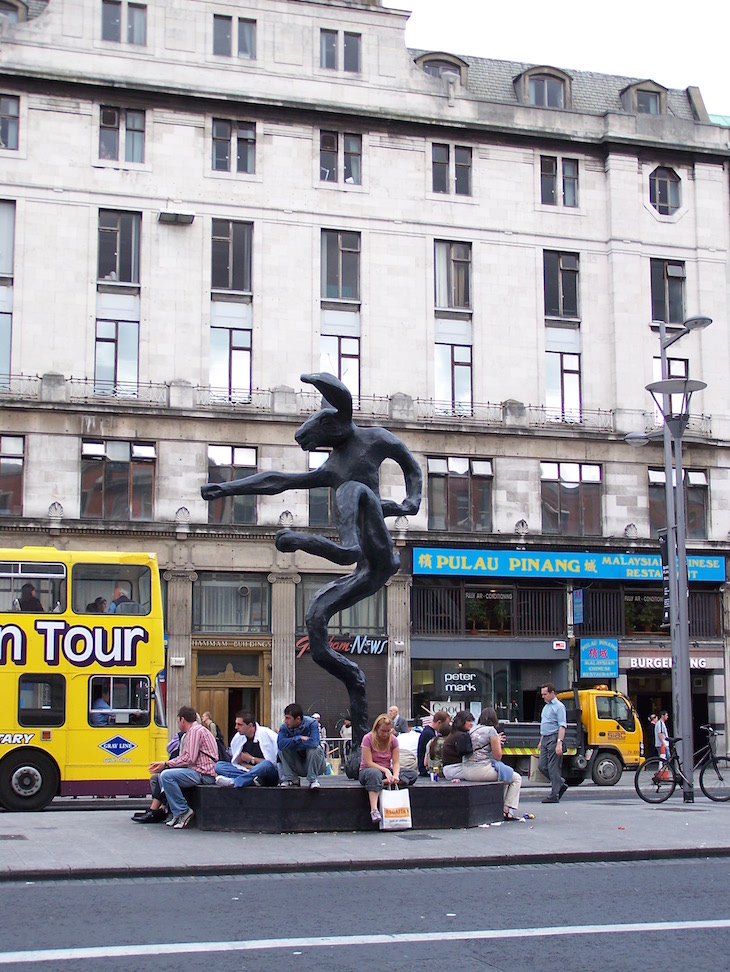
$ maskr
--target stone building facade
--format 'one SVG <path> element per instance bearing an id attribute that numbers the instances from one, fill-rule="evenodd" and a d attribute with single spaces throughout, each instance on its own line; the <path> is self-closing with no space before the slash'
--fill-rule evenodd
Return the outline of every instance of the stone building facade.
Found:
<path id="1" fill-rule="evenodd" d="M 236 708 L 252 706 L 261 721 L 275 725 L 294 697 L 335 731 L 346 715 L 346 698 L 310 665 L 303 628 L 303 605 L 332 565 L 274 550 L 279 525 L 332 530 L 332 497 L 300 491 L 209 507 L 200 497 L 201 485 L 262 470 L 307 470 L 324 458 L 300 451 L 292 434 L 319 401 L 298 379 L 301 372 L 334 371 L 352 388 L 359 422 L 384 424 L 405 440 L 424 470 L 424 501 L 418 516 L 392 524 L 404 566 L 381 598 L 331 625 L 339 649 L 357 653 L 368 675 L 373 710 L 394 702 L 414 719 L 435 702 L 471 701 L 529 717 L 540 679 L 586 677 L 585 640 L 615 641 L 619 664 L 610 682 L 632 694 L 641 715 L 668 701 L 668 637 L 657 620 L 656 538 L 663 511 L 663 459 L 659 444 L 635 452 L 623 436 L 656 427 L 657 415 L 644 386 L 657 376 L 659 319 L 674 333 L 687 316 L 703 312 L 715 322 L 671 348 L 671 375 L 704 379 L 685 440 L 690 551 L 698 565 L 690 585 L 696 712 L 724 727 L 729 693 L 723 593 L 730 518 L 728 368 L 728 131 L 710 123 L 698 89 L 670 90 L 653 81 L 405 49 L 405 14 L 366 0 L 148 0 L 11 0 L 0 5 L 0 422 L 1 544 L 156 550 L 165 577 L 170 708 L 191 700 L 230 730 Z M 386 465 L 381 493 L 398 499 L 404 485 Z M 497 565 L 479 574 L 467 565 L 474 552 Z"/>

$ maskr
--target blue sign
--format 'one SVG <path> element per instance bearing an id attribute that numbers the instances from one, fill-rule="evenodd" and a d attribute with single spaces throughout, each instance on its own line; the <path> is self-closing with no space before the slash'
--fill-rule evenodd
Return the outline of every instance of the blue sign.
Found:
<path id="1" fill-rule="evenodd" d="M 582 624 L 584 620 L 584 593 L 582 589 L 574 589 L 572 593 L 573 603 L 573 622 L 576 624 Z"/>
<path id="2" fill-rule="evenodd" d="M 554 579 L 588 578 L 614 580 L 662 581 L 661 555 L 648 553 L 580 552 L 573 551 L 539 552 L 535 551 L 449 548 L 413 548 L 413 571 L 415 575 L 454 575 L 487 578 L 511 577 L 528 578 L 544 577 Z M 725 559 L 721 556 L 705 556 L 687 555 L 688 580 L 725 582 Z"/>
<path id="3" fill-rule="evenodd" d="M 98 745 L 104 751 L 118 758 L 126 754 L 133 749 L 136 748 L 136 744 L 118 735 Z"/>
<path id="4" fill-rule="evenodd" d="M 619 678 L 619 652 L 617 639 L 581 639 L 580 648 L 580 678 Z"/>

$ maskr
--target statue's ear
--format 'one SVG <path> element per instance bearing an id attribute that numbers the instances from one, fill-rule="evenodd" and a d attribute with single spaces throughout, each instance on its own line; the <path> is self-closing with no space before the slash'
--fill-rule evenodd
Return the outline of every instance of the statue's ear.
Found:
<path id="1" fill-rule="evenodd" d="M 352 397 L 350 392 L 344 384 L 334 376 L 328 373 L 318 373 L 314 374 L 304 374 L 300 376 L 302 381 L 313 385 L 320 391 L 325 401 L 337 410 L 340 417 L 349 421 L 352 417 Z"/>

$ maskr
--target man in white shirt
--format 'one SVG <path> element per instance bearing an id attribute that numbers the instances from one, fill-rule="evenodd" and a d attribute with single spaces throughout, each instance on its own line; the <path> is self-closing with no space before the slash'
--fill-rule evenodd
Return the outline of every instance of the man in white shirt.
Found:
<path id="1" fill-rule="evenodd" d="M 410 730 L 399 734 L 396 737 L 400 752 L 400 765 L 401 769 L 418 770 L 417 752 L 421 734 L 411 728 Z"/>
<path id="2" fill-rule="evenodd" d="M 242 711 L 236 714 L 235 721 L 236 732 L 231 741 L 231 762 L 216 762 L 216 784 L 223 787 L 266 786 L 278 786 L 279 778 L 277 766 L 278 753 L 277 734 L 267 727 L 258 724 L 250 712 Z"/>

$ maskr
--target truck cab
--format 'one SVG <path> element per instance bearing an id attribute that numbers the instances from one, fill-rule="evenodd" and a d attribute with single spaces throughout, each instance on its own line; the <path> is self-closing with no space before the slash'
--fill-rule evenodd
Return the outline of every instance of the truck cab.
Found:
<path id="1" fill-rule="evenodd" d="M 595 784 L 606 786 L 614 785 L 619 780 L 624 769 L 637 766 L 644 753 L 643 732 L 637 715 L 630 701 L 625 696 L 606 687 L 577 690 L 585 739 L 586 755 L 588 759 L 592 779 Z M 575 692 L 563 692 L 558 696 L 568 708 L 575 707 Z"/>

